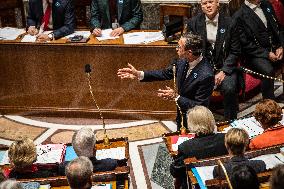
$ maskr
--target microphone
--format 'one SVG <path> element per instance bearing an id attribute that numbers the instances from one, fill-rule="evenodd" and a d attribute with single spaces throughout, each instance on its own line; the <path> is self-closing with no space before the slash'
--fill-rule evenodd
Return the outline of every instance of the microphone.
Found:
<path id="1" fill-rule="evenodd" d="M 92 99 L 95 104 L 95 105 L 99 112 L 100 116 L 100 117 L 102 121 L 104 132 L 104 144 L 105 146 L 109 146 L 110 144 L 109 139 L 106 133 L 105 123 L 103 115 L 100 108 L 97 103 L 95 99 L 95 97 L 92 89 L 91 80 L 91 68 L 90 64 L 86 64 L 85 67 L 85 72 L 87 75 L 88 83 L 89 87 L 89 91 L 91 95 Z"/>

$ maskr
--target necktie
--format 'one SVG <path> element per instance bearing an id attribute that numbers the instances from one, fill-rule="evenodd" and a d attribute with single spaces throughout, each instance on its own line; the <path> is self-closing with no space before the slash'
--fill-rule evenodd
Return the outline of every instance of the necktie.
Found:
<path id="1" fill-rule="evenodd" d="M 213 20 L 206 20 L 206 23 L 209 24 L 214 25 L 212 26 L 217 26 L 217 22 Z"/>
<path id="2" fill-rule="evenodd" d="M 117 0 L 109 0 L 109 7 L 111 22 L 113 23 L 117 22 Z"/>
<path id="3" fill-rule="evenodd" d="M 50 4 L 47 0 L 47 7 L 44 14 L 42 21 L 42 23 L 44 24 L 44 28 L 43 26 L 44 31 L 48 30 L 48 25 L 51 14 L 51 2 Z"/>

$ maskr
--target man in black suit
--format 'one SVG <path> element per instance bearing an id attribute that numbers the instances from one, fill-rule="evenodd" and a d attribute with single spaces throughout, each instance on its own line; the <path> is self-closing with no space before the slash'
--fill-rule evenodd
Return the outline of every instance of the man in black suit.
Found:
<path id="1" fill-rule="evenodd" d="M 247 146 L 248 146 L 249 142 L 249 137 L 246 131 L 242 129 L 238 128 L 232 128 L 226 133 L 225 138 L 225 145 L 231 158 L 228 162 L 224 164 L 226 171 L 229 176 L 231 175 L 234 168 L 235 167 L 239 165 L 247 165 L 251 167 L 255 170 L 256 173 L 264 172 L 266 169 L 266 165 L 264 161 L 260 160 L 248 160 L 245 156 L 244 154 Z M 220 170 L 218 166 L 216 166 L 215 168 L 214 166 L 213 174 L 214 178 L 218 177 L 225 178 L 225 175 L 222 169 L 221 173 L 219 170 Z"/>
<path id="2" fill-rule="evenodd" d="M 98 160 L 96 158 L 96 152 L 95 148 L 96 140 L 95 134 L 92 130 L 91 128 L 83 127 L 78 131 L 74 133 L 72 140 L 72 145 L 78 157 L 79 156 L 83 156 L 87 157 L 92 161 L 93 165 L 93 171 L 96 172 L 110 171 L 115 169 L 118 165 L 118 163 L 116 159 L 112 159 L 110 158 Z M 70 162 L 65 162 L 59 165 L 59 173 L 60 175 L 64 175 L 65 166 Z"/>
<path id="3" fill-rule="evenodd" d="M 226 120 L 231 120 L 237 118 L 238 103 L 238 84 L 237 80 L 238 76 L 237 69 L 237 59 L 240 53 L 240 46 L 238 37 L 238 33 L 234 31 L 232 20 L 230 17 L 226 17 L 223 13 L 218 11 L 219 5 L 219 0 L 201 0 L 202 13 L 201 13 L 190 19 L 187 26 L 188 32 L 192 32 L 195 34 L 201 35 L 203 38 L 203 53 L 206 58 L 211 62 L 214 67 L 215 75 L 215 86 L 220 89 L 224 97 L 223 106 L 224 104 L 224 116 Z"/>
<path id="4" fill-rule="evenodd" d="M 58 39 L 74 32 L 75 24 L 75 16 L 73 0 L 29 0 L 29 9 L 27 19 L 27 30 L 28 34 L 33 35 L 37 35 L 37 40 L 43 42 L 55 39 Z M 53 30 L 53 32 L 47 35 L 42 33 L 42 32 L 47 30 Z"/>
<path id="5" fill-rule="evenodd" d="M 129 63 L 128 68 L 118 69 L 118 76 L 122 79 L 129 78 L 133 79 L 135 78 L 140 80 L 143 82 L 157 81 L 170 80 L 174 78 L 173 69 L 173 64 L 177 65 L 176 66 L 176 73 L 177 91 L 175 91 L 171 88 L 166 86 L 166 89 L 158 89 L 158 96 L 167 100 L 176 101 L 182 112 L 184 126 L 187 127 L 186 112 L 191 108 L 197 105 L 209 106 L 209 99 L 212 93 L 214 85 L 214 80 L 213 69 L 209 62 L 201 54 L 202 45 L 202 41 L 201 37 L 196 35 L 190 34 L 185 34 L 180 39 L 176 48 L 179 60 L 173 62 L 166 68 L 161 70 L 145 71 L 138 71 Z M 178 130 L 181 126 L 181 115 L 178 109 L 177 114 L 176 122 L 177 120 Z"/>
<path id="6" fill-rule="evenodd" d="M 283 36 L 283 32 L 278 25 L 273 9 L 271 5 L 268 1 L 264 0 L 245 0 L 241 7 L 235 14 L 237 26 L 240 37 L 241 44 L 245 61 L 245 65 L 254 71 L 267 76 L 275 76 L 274 70 L 276 66 L 280 66 L 283 55 L 283 47 L 284 43 Z M 262 94 L 263 98 L 267 98 L 274 99 L 274 81 L 266 78 L 262 78 L 262 86 L 261 84 Z"/>

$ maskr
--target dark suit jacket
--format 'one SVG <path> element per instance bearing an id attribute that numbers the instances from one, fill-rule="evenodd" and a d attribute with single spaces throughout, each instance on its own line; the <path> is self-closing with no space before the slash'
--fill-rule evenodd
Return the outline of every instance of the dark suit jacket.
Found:
<path id="1" fill-rule="evenodd" d="M 195 157 L 198 159 L 202 159 L 206 158 L 219 156 L 227 154 L 227 150 L 225 146 L 224 141 L 225 134 L 223 133 L 217 133 L 212 135 L 198 137 L 184 142 L 178 146 L 178 154 L 174 162 L 171 166 L 171 174 L 175 177 L 180 177 L 182 172 L 186 173 L 185 172 L 185 166 L 183 160 L 186 158 L 191 157 Z"/>
<path id="2" fill-rule="evenodd" d="M 223 71 L 227 74 L 231 74 L 235 70 L 237 66 L 237 59 L 240 54 L 240 46 L 238 33 L 234 30 L 236 30 L 235 24 L 230 17 L 226 17 L 223 13 L 219 12 L 218 25 L 214 54 L 211 45 L 207 40 L 206 24 L 205 19 L 205 14 L 201 13 L 190 19 L 187 26 L 187 30 L 194 33 L 194 34 L 201 35 L 203 39 L 203 53 L 207 58 L 209 60 L 215 65 L 217 69 L 221 69 Z"/>
<path id="3" fill-rule="evenodd" d="M 177 101 L 184 115 L 184 120 L 186 120 L 186 113 L 188 109 L 192 108 L 197 105 L 208 106 L 209 104 L 209 99 L 212 93 L 214 86 L 214 76 L 213 69 L 209 62 L 204 58 L 197 64 L 191 72 L 189 76 L 185 78 L 187 73 L 188 67 L 188 63 L 184 60 L 178 60 L 176 64 L 176 76 L 178 93 L 181 97 Z M 158 81 L 169 80 L 173 79 L 173 70 L 172 72 L 173 62 L 166 68 L 161 70 L 145 71 L 144 74 L 144 79 L 141 81 Z M 180 120 L 181 118 L 178 110 L 177 115 L 177 123 L 180 124 Z M 187 125 L 184 126 L 187 127 Z"/>
<path id="4" fill-rule="evenodd" d="M 123 3 L 119 3 L 120 0 L 118 0 L 117 4 L 118 6 L 118 21 L 121 27 L 126 31 L 128 31 L 134 29 L 139 29 L 141 24 L 143 20 L 143 14 L 141 6 L 141 1 L 139 0 L 123 0 Z M 111 28 L 112 28 L 112 25 L 110 16 L 109 11 L 108 0 L 92 0 L 91 9 L 91 22 L 90 20 L 91 31 L 96 28 L 106 29 Z"/>
<path id="5" fill-rule="evenodd" d="M 70 34 L 74 32 L 75 24 L 75 16 L 73 0 L 53 0 L 52 7 L 52 12 L 53 30 L 54 38 L 57 39 L 65 36 Z M 42 18 L 44 14 L 43 11 L 43 7 L 42 0 L 29 0 L 29 9 L 27 19 L 27 28 L 30 26 L 34 26 L 37 28 L 41 27 L 42 22 Z"/>
<path id="6" fill-rule="evenodd" d="M 40 168 L 35 165 L 30 166 L 32 167 L 27 167 L 21 170 L 12 169 L 8 176 L 9 178 L 20 179 L 24 179 L 41 178 L 45 178 L 49 177 L 56 176 L 57 172 L 55 169 L 41 168 Z"/>
<path id="7" fill-rule="evenodd" d="M 284 47 L 283 32 L 278 25 L 273 9 L 271 5 L 268 1 L 262 0 L 260 5 L 267 20 L 267 24 L 271 31 L 271 36 L 267 29 L 261 20 L 248 6 L 243 3 L 239 10 L 235 13 L 234 17 L 235 17 L 238 30 L 240 37 L 241 44 L 243 52 L 246 57 L 254 58 L 264 58 L 268 59 L 268 55 L 272 47 L 274 50 L 280 46 Z M 270 36 L 273 38 L 270 40 Z"/>
<path id="8" fill-rule="evenodd" d="M 257 173 L 263 172 L 266 170 L 266 166 L 264 161 L 260 160 L 249 160 L 243 156 L 233 156 L 228 162 L 224 164 L 224 166 L 226 170 L 228 175 L 231 175 L 234 167 L 238 165 L 247 165 L 253 168 L 256 172 Z M 213 174 L 214 178 L 218 177 L 225 178 L 225 176 L 223 170 L 221 170 L 221 174 L 220 174 L 218 166 L 216 166 L 215 168 L 214 166 Z"/>
<path id="9" fill-rule="evenodd" d="M 92 161 L 94 169 L 93 168 L 93 172 L 98 172 L 111 171 L 115 169 L 118 165 L 118 163 L 116 159 L 112 159 L 108 158 L 106 159 L 98 160 L 94 157 L 90 157 L 91 162 Z M 69 162 L 70 161 L 68 161 L 61 163 L 59 166 L 59 175 L 65 175 L 65 168 Z"/>

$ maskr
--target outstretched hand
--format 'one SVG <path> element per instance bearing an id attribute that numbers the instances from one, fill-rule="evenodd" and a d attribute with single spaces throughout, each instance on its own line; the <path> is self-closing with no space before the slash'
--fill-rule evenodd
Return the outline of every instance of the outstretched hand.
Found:
<path id="1" fill-rule="evenodd" d="M 118 69 L 117 76 L 122 79 L 138 79 L 140 76 L 141 72 L 137 70 L 136 69 L 135 67 L 128 63 L 128 67 L 120 69 Z"/>
<path id="2" fill-rule="evenodd" d="M 159 89 L 158 92 L 158 96 L 166 100 L 175 100 L 176 96 L 175 91 L 171 88 L 167 86 L 166 85 L 166 89 Z"/>

